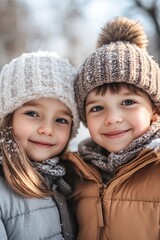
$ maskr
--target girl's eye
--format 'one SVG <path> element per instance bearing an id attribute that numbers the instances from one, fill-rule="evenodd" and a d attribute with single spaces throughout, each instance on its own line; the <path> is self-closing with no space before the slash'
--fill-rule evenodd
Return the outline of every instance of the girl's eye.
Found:
<path id="1" fill-rule="evenodd" d="M 55 122 L 63 124 L 68 124 L 68 121 L 66 119 L 62 118 L 59 118 L 55 120 L 57 121 Z"/>
<path id="2" fill-rule="evenodd" d="M 136 102 L 134 100 L 128 99 L 124 101 L 123 100 L 122 105 L 124 105 L 129 106 L 134 104 Z"/>
<path id="3" fill-rule="evenodd" d="M 31 117 L 38 117 L 38 113 L 34 111 L 29 111 L 25 113 L 27 115 Z"/>
<path id="4" fill-rule="evenodd" d="M 92 112 L 97 112 L 103 110 L 103 107 L 101 106 L 96 106 L 92 108 L 91 111 Z"/>

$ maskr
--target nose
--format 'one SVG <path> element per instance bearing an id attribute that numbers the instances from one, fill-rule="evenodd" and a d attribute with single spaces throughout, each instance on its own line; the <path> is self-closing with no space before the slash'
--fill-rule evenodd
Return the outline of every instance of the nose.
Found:
<path id="1" fill-rule="evenodd" d="M 52 136 L 54 134 L 53 121 L 52 124 L 48 122 L 45 122 L 41 123 L 41 124 L 38 128 L 38 132 L 39 134 L 43 134 L 48 136 Z"/>
<path id="2" fill-rule="evenodd" d="M 105 117 L 104 121 L 105 125 L 108 125 L 120 123 L 123 121 L 123 117 L 121 113 L 117 110 L 111 110 L 109 111 L 108 111 Z"/>

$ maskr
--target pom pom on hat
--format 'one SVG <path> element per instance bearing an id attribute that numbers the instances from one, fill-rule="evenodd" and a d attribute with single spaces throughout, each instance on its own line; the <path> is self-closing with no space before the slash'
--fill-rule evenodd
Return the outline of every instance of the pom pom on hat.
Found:
<path id="1" fill-rule="evenodd" d="M 95 88 L 104 84 L 109 83 L 117 82 L 118 83 L 122 82 L 134 85 L 142 90 L 148 94 L 153 101 L 156 107 L 160 110 L 160 70 L 159 66 L 148 53 L 146 49 L 147 43 L 148 41 L 142 25 L 136 21 L 128 19 L 125 17 L 118 17 L 113 20 L 105 25 L 100 34 L 98 38 L 96 51 L 89 56 L 80 67 L 77 75 L 75 83 L 75 87 L 76 99 L 81 120 L 86 126 L 85 107 L 85 101 L 88 94 Z"/>
<path id="2" fill-rule="evenodd" d="M 0 77 L 0 113 L 1 119 L 21 106 L 26 102 L 37 99 L 45 97 L 46 98 L 52 97 L 62 102 L 71 110 L 73 117 L 73 123 L 72 138 L 76 135 L 79 125 L 79 119 L 76 102 L 75 101 L 74 84 L 76 73 L 76 71 L 69 61 L 60 57 L 56 52 L 38 51 L 39 52 L 24 53 L 19 58 L 13 59 L 10 63 L 5 65 L 1 72 Z"/>
<path id="3" fill-rule="evenodd" d="M 99 35 L 97 42 L 97 48 L 101 47 L 112 42 L 122 41 L 131 43 L 129 44 L 134 44 L 138 46 L 140 48 L 146 48 L 147 44 L 148 44 L 148 40 L 143 27 L 139 23 L 132 20 L 130 20 L 124 17 L 119 17 L 114 20 L 108 23 L 103 27 L 101 32 Z"/>

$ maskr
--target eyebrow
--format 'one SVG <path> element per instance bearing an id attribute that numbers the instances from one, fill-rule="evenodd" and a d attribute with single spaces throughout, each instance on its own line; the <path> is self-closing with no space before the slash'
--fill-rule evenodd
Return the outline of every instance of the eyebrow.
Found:
<path id="1" fill-rule="evenodd" d="M 39 106 L 40 106 L 40 104 L 33 102 L 27 102 L 25 103 L 21 106 L 31 107 L 36 106 L 34 107 Z"/>
<path id="2" fill-rule="evenodd" d="M 72 113 L 70 113 L 66 111 L 61 111 L 59 112 L 65 115 L 67 115 L 72 118 L 73 118 Z"/>
<path id="3" fill-rule="evenodd" d="M 141 96 L 140 92 L 136 91 L 138 92 L 127 91 L 121 94 L 125 96 L 136 95 Z"/>
<path id="4" fill-rule="evenodd" d="M 41 107 L 41 104 L 40 104 L 36 102 L 29 102 L 25 103 L 21 106 L 24 107 Z M 62 110 L 58 112 L 61 114 L 63 114 L 67 115 L 72 118 L 73 117 L 71 112 L 70 114 L 68 111 Z"/>
<path id="5" fill-rule="evenodd" d="M 93 100 L 92 101 L 86 102 L 86 106 L 88 106 L 88 105 L 96 103 L 98 101 Z"/>
<path id="6" fill-rule="evenodd" d="M 127 97 L 133 95 L 142 96 L 140 92 L 136 91 L 138 92 L 126 91 L 122 93 L 121 91 L 122 96 Z M 86 100 L 86 106 L 90 105 L 91 104 L 98 103 L 96 102 L 100 100 L 92 100 L 87 102 Z M 118 94 L 119 96 L 119 93 Z"/>

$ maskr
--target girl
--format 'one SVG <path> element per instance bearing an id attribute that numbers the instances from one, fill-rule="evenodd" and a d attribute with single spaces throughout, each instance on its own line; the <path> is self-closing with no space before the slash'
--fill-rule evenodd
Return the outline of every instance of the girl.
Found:
<path id="1" fill-rule="evenodd" d="M 0 76 L 0 114 L 1 118 L 0 129 L 1 136 L 0 141 L 1 156 L 0 163 L 0 240 L 27 240 L 54 239 L 58 240 L 63 239 L 75 239 L 74 230 L 72 225 L 70 213 L 64 197 L 71 191 L 70 187 L 63 179 L 66 170 L 64 166 L 60 164 L 60 159 L 67 147 L 69 140 L 75 136 L 79 125 L 79 121 L 75 103 L 73 87 L 75 76 L 75 71 L 68 61 L 61 58 L 54 52 L 47 52 L 39 51 L 22 55 L 18 58 L 13 60 L 7 65 L 3 69 Z"/>

